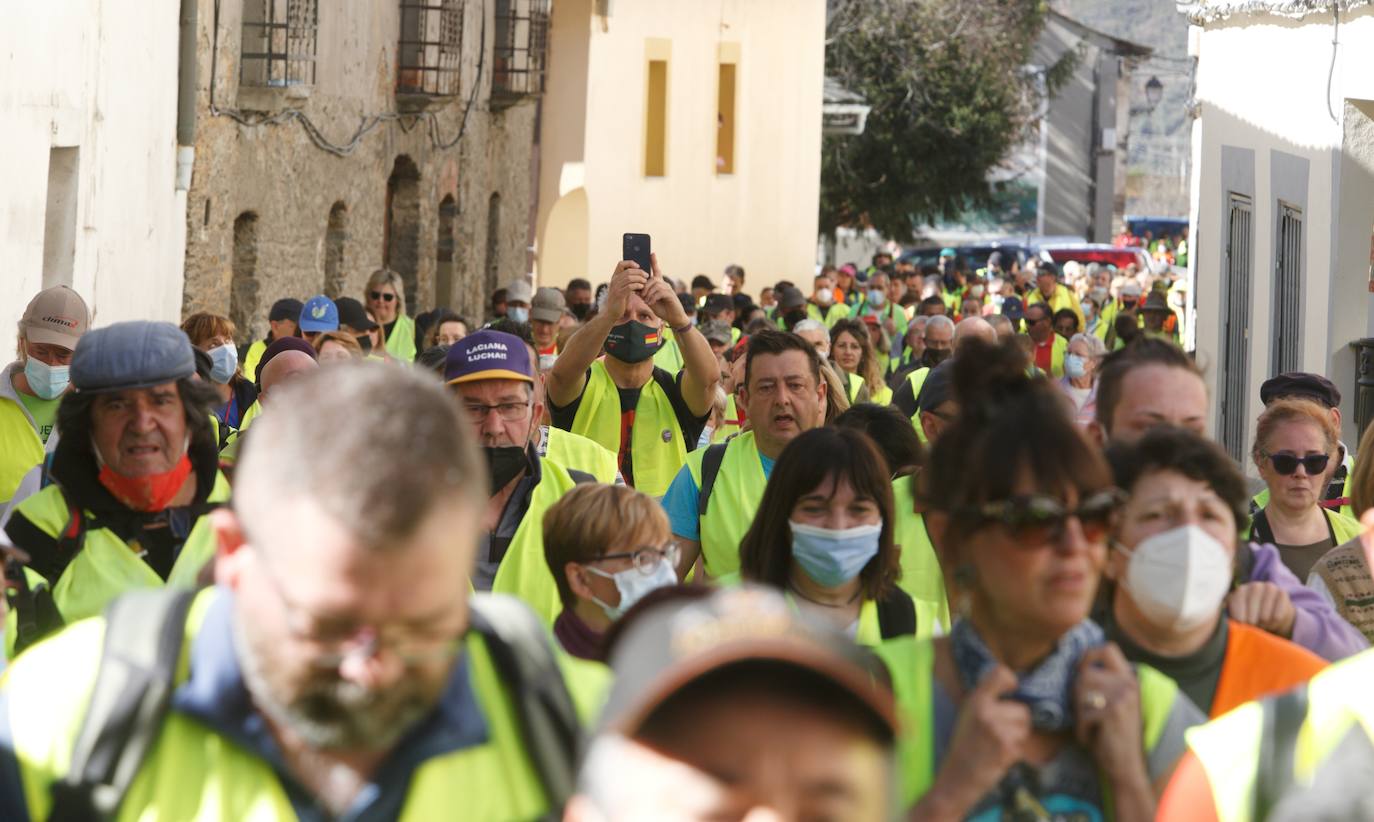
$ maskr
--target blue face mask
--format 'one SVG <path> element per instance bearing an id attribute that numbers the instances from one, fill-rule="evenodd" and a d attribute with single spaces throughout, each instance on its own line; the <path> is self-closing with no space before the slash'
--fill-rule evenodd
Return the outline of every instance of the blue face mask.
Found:
<path id="1" fill-rule="evenodd" d="M 212 367 L 210 373 L 211 380 L 219 384 L 227 384 L 236 372 L 238 362 L 236 349 L 232 343 L 226 343 L 208 351 L 212 362 Z"/>
<path id="2" fill-rule="evenodd" d="M 619 604 L 612 606 L 593 596 L 593 601 L 602 608 L 608 618 L 614 622 L 643 597 L 657 589 L 677 584 L 678 580 L 675 567 L 665 558 L 659 560 L 651 573 L 647 574 L 634 567 L 614 573 L 608 573 L 594 567 L 586 566 L 587 570 L 594 574 L 613 580 L 620 597 Z"/>
<path id="3" fill-rule="evenodd" d="M 884 292 L 879 289 L 872 289 L 868 291 L 867 298 L 868 304 L 876 308 L 884 305 L 886 297 Z"/>
<path id="4" fill-rule="evenodd" d="M 882 530 L 881 524 L 858 526 L 841 530 L 833 530 L 789 521 L 792 537 L 792 557 L 813 581 L 824 587 L 836 587 L 854 579 L 877 554 Z"/>
<path id="5" fill-rule="evenodd" d="M 1064 359 L 1064 370 L 1065 376 L 1075 380 L 1086 376 L 1086 362 L 1084 358 L 1078 355 L 1072 354 L 1067 354 Z"/>
<path id="6" fill-rule="evenodd" d="M 508 307 L 507 312 L 507 318 L 517 323 L 524 323 L 529 321 L 529 309 L 526 307 Z"/>
<path id="7" fill-rule="evenodd" d="M 26 361 L 24 370 L 25 376 L 33 392 L 39 397 L 46 400 L 53 400 L 65 392 L 69 384 L 69 366 L 53 366 L 41 361 L 31 355 Z"/>

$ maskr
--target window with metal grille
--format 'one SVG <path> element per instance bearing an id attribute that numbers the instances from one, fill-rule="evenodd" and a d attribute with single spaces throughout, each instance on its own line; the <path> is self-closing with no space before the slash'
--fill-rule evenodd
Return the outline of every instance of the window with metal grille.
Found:
<path id="1" fill-rule="evenodd" d="M 313 85 L 315 81 L 318 16 L 317 0 L 245 0 L 243 10 L 240 83 L 245 86 L 278 87 Z"/>
<path id="2" fill-rule="evenodd" d="M 399 48 L 397 91 L 403 94 L 418 94 L 441 97 L 457 95 L 460 90 L 459 83 L 463 30 L 464 0 L 400 0 L 401 28 Z"/>
<path id="3" fill-rule="evenodd" d="M 1301 315 L 1302 301 L 1302 210 L 1281 201 L 1278 204 L 1278 222 L 1276 243 L 1275 272 L 1272 296 L 1273 309 L 1271 367 L 1270 374 L 1277 374 L 1298 370 L 1300 362 L 1302 325 Z"/>
<path id="4" fill-rule="evenodd" d="M 495 6 L 494 66 L 492 76 L 492 98 L 495 103 L 513 102 L 521 98 L 540 95 L 544 91 L 550 0 L 497 0 Z"/>
<path id="5" fill-rule="evenodd" d="M 1222 380 L 1218 426 L 1221 442 L 1233 458 L 1244 465 L 1247 448 L 1246 420 L 1249 372 L 1249 350 L 1252 278 L 1252 201 L 1243 195 L 1231 194 L 1228 201 L 1227 216 L 1227 234 L 1220 304 L 1224 310 L 1221 348 Z"/>

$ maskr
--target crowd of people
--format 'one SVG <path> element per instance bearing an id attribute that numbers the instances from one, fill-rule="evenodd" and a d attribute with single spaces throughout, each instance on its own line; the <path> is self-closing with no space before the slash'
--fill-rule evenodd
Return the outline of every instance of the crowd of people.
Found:
<path id="1" fill-rule="evenodd" d="M 952 251 L 929 273 L 888 255 L 757 288 L 738 265 L 686 281 L 622 260 L 604 283 L 535 288 L 521 277 L 492 294 L 483 318 L 414 309 L 399 273 L 378 269 L 358 295 L 277 300 L 258 340 L 219 314 L 94 326 L 85 300 L 63 285 L 36 294 L 19 321 L 17 357 L 0 378 L 0 534 L 6 573 L 5 670 L 0 681 L 0 819 L 817 819 L 1304 819 L 1319 798 L 1331 819 L 1361 817 L 1360 769 L 1371 766 L 1374 703 L 1360 695 L 1374 616 L 1374 433 L 1353 450 L 1341 441 L 1341 392 L 1323 375 L 1291 372 L 1264 381 L 1248 472 L 1206 435 L 1213 413 L 1202 370 L 1180 347 L 1179 285 L 1148 272 L 991 258 L 967 272 Z"/>

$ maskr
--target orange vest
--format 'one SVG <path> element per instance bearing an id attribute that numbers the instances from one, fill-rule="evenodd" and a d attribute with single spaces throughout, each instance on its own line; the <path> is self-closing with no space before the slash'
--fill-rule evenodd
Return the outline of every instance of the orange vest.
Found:
<path id="1" fill-rule="evenodd" d="M 1222 669 L 1211 707 L 1210 718 L 1215 718 L 1244 703 L 1287 690 L 1306 681 L 1328 666 L 1326 661 L 1310 651 L 1287 640 L 1250 625 L 1229 621 L 1227 643 Z"/>

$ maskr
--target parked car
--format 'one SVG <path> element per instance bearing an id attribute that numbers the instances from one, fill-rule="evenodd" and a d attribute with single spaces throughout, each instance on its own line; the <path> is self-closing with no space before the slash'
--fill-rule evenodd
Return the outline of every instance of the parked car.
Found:
<path id="1" fill-rule="evenodd" d="M 1029 245 L 1014 242 L 998 242 L 951 246 L 924 246 L 905 250 L 898 259 L 904 262 L 910 261 L 922 272 L 928 274 L 938 273 L 938 265 L 939 255 L 943 248 L 954 248 L 960 268 L 967 272 L 973 272 L 986 267 L 988 257 L 995 251 L 1000 252 L 1003 258 L 1003 266 L 1007 267 L 1013 259 L 1022 265 L 1035 253 Z"/>
<path id="2" fill-rule="evenodd" d="M 1076 244 L 1041 244 L 1038 249 L 1042 256 L 1047 256 L 1051 261 L 1060 266 L 1072 261 L 1082 264 L 1097 263 L 1121 269 L 1134 263 L 1139 271 L 1152 271 L 1154 267 L 1148 254 L 1138 247 L 1118 247 L 1106 244 L 1086 243 Z"/>

